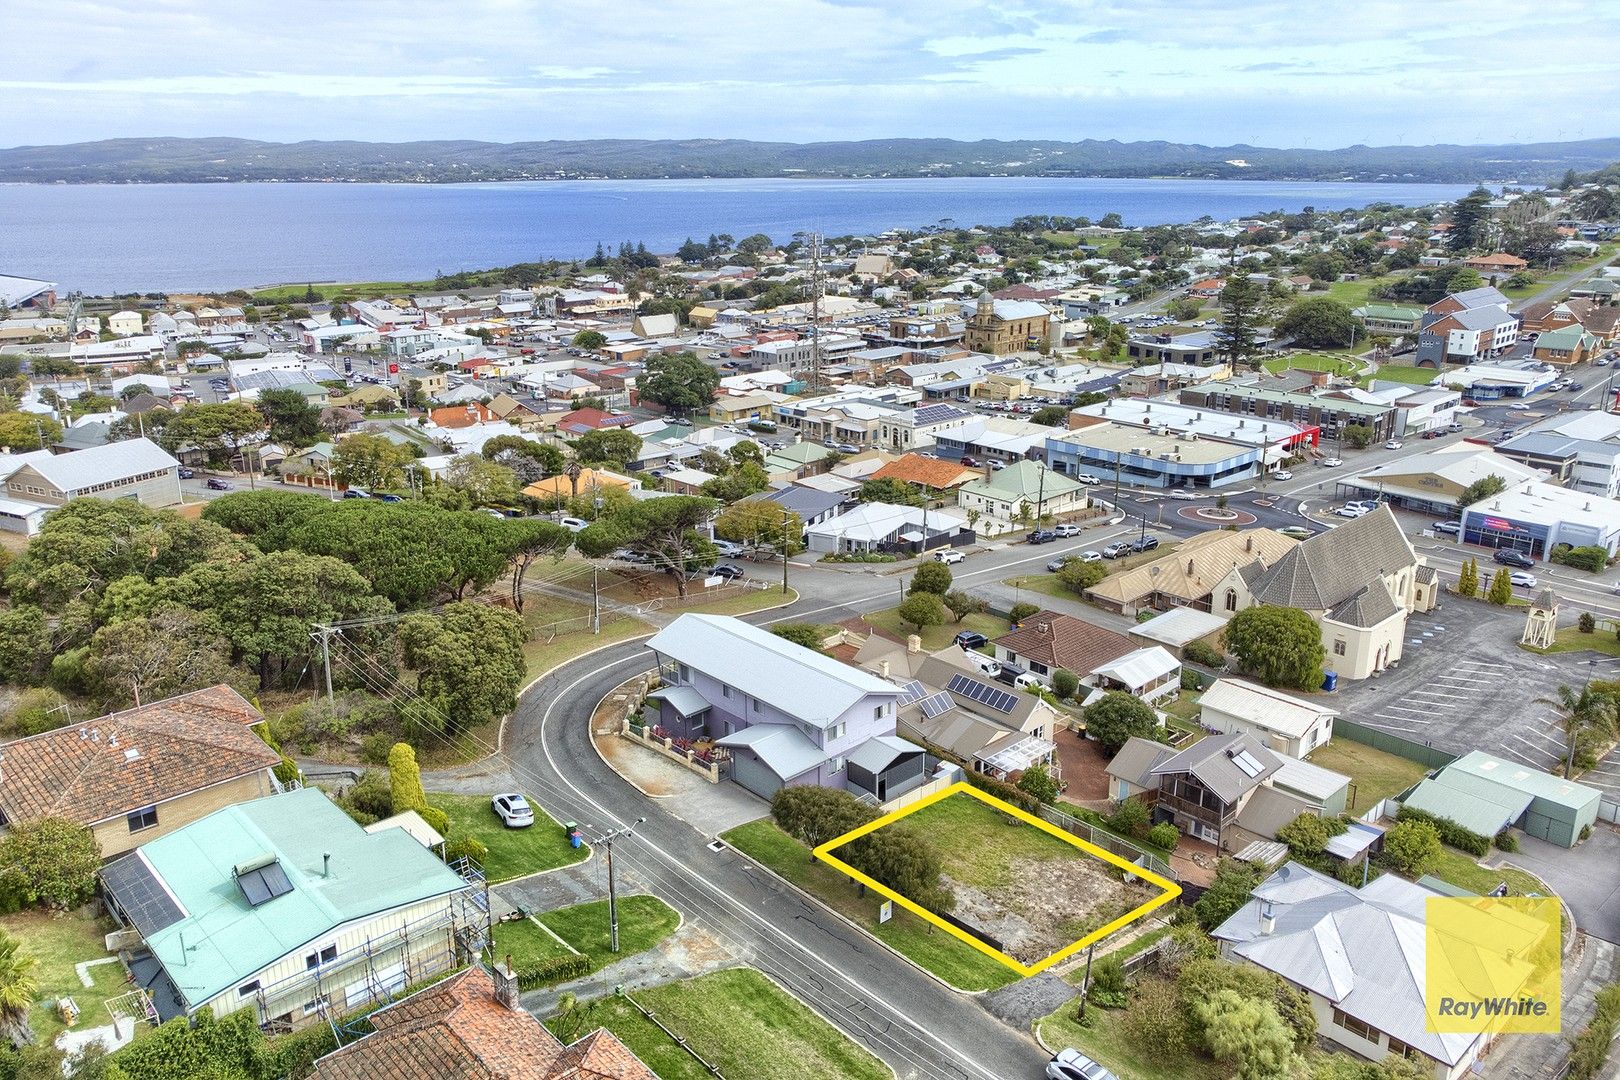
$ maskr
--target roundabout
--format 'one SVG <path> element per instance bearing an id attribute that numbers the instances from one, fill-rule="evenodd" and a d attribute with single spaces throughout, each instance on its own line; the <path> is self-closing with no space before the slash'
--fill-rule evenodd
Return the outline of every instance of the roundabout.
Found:
<path id="1" fill-rule="evenodd" d="M 1193 506 L 1178 509 L 1177 516 L 1186 520 L 1203 524 L 1208 526 L 1245 528 L 1254 525 L 1258 520 L 1258 516 L 1247 511 L 1213 506 Z"/>

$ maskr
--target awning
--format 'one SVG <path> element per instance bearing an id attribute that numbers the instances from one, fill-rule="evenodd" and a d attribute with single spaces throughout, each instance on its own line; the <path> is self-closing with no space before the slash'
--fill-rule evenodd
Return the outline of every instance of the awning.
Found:
<path id="1" fill-rule="evenodd" d="M 900 534 L 900 539 L 909 542 L 921 542 L 924 538 L 921 533 L 914 531 L 908 531 Z"/>
<path id="2" fill-rule="evenodd" d="M 1055 743 L 1045 739 L 1037 738 L 1032 736 L 1018 741 L 985 757 L 979 759 L 989 768 L 1005 773 L 1026 769 L 1038 762 L 1046 760 L 1055 749 Z"/>
<path id="3" fill-rule="evenodd" d="M 688 718 L 695 716 L 711 708 L 711 704 L 694 688 L 688 685 L 677 685 L 658 689 L 648 695 L 649 699 L 666 700 L 676 712 L 683 717 Z"/>
<path id="4" fill-rule="evenodd" d="M 1372 847 L 1383 834 L 1382 830 L 1367 824 L 1351 822 L 1347 832 L 1330 838 L 1324 848 L 1327 853 L 1347 861 L 1357 858 Z"/>

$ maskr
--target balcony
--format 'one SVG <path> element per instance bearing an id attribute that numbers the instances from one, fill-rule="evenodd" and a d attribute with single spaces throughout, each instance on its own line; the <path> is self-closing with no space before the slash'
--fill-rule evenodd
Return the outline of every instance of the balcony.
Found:
<path id="1" fill-rule="evenodd" d="M 1224 829 L 1232 823 L 1236 816 L 1236 811 L 1229 808 L 1224 812 L 1208 808 L 1195 801 L 1175 795 L 1161 787 L 1157 800 L 1157 805 L 1169 808 L 1190 819 L 1199 821 L 1216 829 Z"/>

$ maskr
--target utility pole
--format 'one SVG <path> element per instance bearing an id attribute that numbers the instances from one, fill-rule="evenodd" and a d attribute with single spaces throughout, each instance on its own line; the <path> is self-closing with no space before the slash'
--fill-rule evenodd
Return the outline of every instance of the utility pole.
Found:
<path id="1" fill-rule="evenodd" d="M 604 850 L 608 880 L 608 896 L 610 927 L 610 946 L 613 953 L 619 953 L 619 938 L 616 905 L 616 881 L 613 867 L 612 846 L 615 840 L 630 836 L 636 826 L 645 822 L 646 817 L 640 817 L 629 826 L 607 833 L 589 842 L 594 846 L 601 846 Z"/>
<path id="2" fill-rule="evenodd" d="M 592 565 L 592 634 L 600 634 L 600 609 L 598 579 L 598 566 Z"/>
<path id="3" fill-rule="evenodd" d="M 318 624 L 314 627 L 314 631 L 320 640 L 323 658 L 324 679 L 326 695 L 329 706 L 333 703 L 332 670 L 330 655 L 330 639 L 335 631 L 329 624 Z"/>
<path id="4" fill-rule="evenodd" d="M 1089 989 L 1093 956 L 1095 948 L 1095 941 L 1088 948 L 1085 976 L 1082 985 L 1078 1015 L 1077 1020 L 1084 1021 L 1086 1010 L 1087 999 L 1089 995 Z"/>
<path id="5" fill-rule="evenodd" d="M 789 527 L 792 513 L 784 505 L 781 509 L 782 515 L 782 548 L 783 568 L 782 589 L 785 596 L 789 591 L 788 577 L 789 571 L 790 548 Z"/>

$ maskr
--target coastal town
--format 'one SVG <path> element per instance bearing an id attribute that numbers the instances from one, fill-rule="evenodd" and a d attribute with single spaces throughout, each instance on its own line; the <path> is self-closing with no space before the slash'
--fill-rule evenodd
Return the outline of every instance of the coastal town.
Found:
<path id="1" fill-rule="evenodd" d="M 215 292 L 88 295 L 55 281 L 50 264 L 0 267 L 0 1004 L 8 1076 L 90 1078 L 916 1078 L 1435 1080 L 1612 1077 L 1620 997 L 1620 329 L 1620 166 L 1548 184 L 1476 189 L 1451 202 L 1127 226 L 1118 214 L 935 224 L 862 236 L 695 236 L 670 253 L 605 243 L 593 255 L 400 282 L 291 282 Z M 1553 1013 L 1552 1028 L 1445 1025 L 1436 967 Z M 1451 932 L 1433 914 L 1444 900 L 1472 914 Z"/>

